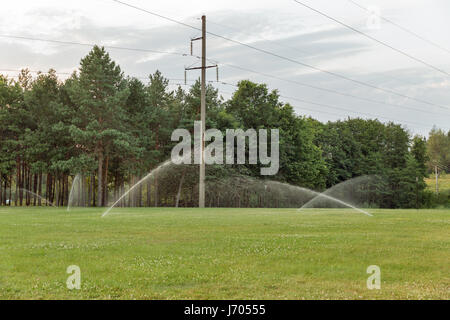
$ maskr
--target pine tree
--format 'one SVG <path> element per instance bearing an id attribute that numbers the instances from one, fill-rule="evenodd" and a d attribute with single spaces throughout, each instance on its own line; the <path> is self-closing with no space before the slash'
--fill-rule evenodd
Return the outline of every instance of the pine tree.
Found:
<path id="1" fill-rule="evenodd" d="M 124 105 L 129 95 L 129 91 L 120 68 L 110 57 L 108 53 L 102 48 L 96 46 L 81 60 L 79 76 L 75 76 L 68 90 L 69 97 L 76 111 L 70 130 L 72 136 L 78 148 L 87 154 L 93 154 L 97 162 L 97 205 L 102 206 L 106 205 L 109 162 L 115 152 L 128 152 L 134 139 L 126 129 L 126 121 Z"/>

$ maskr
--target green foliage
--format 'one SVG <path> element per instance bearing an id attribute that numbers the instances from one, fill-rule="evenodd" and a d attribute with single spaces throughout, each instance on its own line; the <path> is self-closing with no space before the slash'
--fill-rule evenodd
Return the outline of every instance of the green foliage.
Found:
<path id="1" fill-rule="evenodd" d="M 327 188 L 336 184 L 363 175 L 377 175 L 377 178 L 371 187 L 375 192 L 368 205 L 389 208 L 409 208 L 423 205 L 425 197 L 424 192 L 426 186 L 424 179 L 426 175 L 425 166 L 427 159 L 424 140 L 418 136 L 413 139 L 411 150 L 409 150 L 411 140 L 407 131 L 400 126 L 392 123 L 384 124 L 376 120 L 350 119 L 344 121 L 331 122 L 321 126 L 319 135 L 316 141 L 323 151 L 329 171 L 327 182 Z"/>
<path id="2" fill-rule="evenodd" d="M 239 82 L 238 87 L 231 100 L 226 103 L 226 110 L 238 120 L 242 129 L 280 129 L 280 169 L 276 179 L 296 185 L 300 185 L 315 189 L 324 189 L 327 169 L 319 148 L 314 145 L 314 133 L 313 128 L 307 120 L 296 115 L 290 105 L 281 103 L 277 91 L 269 91 L 265 84 L 256 84 L 247 80 Z M 248 167 L 256 177 L 259 173 L 259 166 Z"/>
<path id="3" fill-rule="evenodd" d="M 59 81 L 54 70 L 39 74 L 34 80 L 26 69 L 21 72 L 16 82 L 0 75 L 0 178 L 11 191 L 14 181 L 16 189 L 26 187 L 40 192 L 43 175 L 47 175 L 45 197 L 49 199 L 58 198 L 61 205 L 68 201 L 69 176 L 80 174 L 90 179 L 88 204 L 107 205 L 109 190 L 117 194 L 122 191 L 125 183 L 132 184 L 168 158 L 175 143 L 170 140 L 173 129 L 184 128 L 193 132 L 194 121 L 200 118 L 201 84 L 197 80 L 186 92 L 180 87 L 173 91 L 169 89 L 169 81 L 158 71 L 148 76 L 148 84 L 134 78 L 125 78 L 120 68 L 103 48 L 95 46 L 81 61 L 79 71 L 63 82 Z M 280 133 L 280 166 L 278 174 L 270 179 L 321 191 L 347 180 L 364 175 L 377 175 L 376 183 L 370 186 L 374 191 L 367 206 L 396 208 L 403 207 L 432 206 L 433 201 L 441 202 L 424 192 L 426 185 L 424 181 L 430 168 L 437 164 L 442 168 L 450 168 L 450 135 L 434 128 L 428 141 L 420 137 L 411 138 L 405 129 L 393 123 L 384 124 L 377 120 L 351 119 L 323 124 L 315 120 L 296 115 L 291 105 L 281 102 L 277 91 L 268 89 L 266 85 L 245 80 L 238 83 L 238 88 L 230 99 L 225 101 L 210 83 L 206 88 L 207 128 L 216 128 L 225 133 L 225 129 L 278 129 Z M 162 204 L 157 195 L 162 194 L 166 205 L 189 200 L 189 206 L 194 204 L 198 173 L 195 166 L 186 166 L 167 171 L 148 188 L 147 205 L 150 205 L 150 192 L 155 192 L 154 204 Z M 261 164 L 248 165 L 207 166 L 207 180 L 210 185 L 218 186 L 231 177 L 260 179 Z M 180 192 L 187 196 L 180 200 Z M 141 198 L 135 203 L 143 204 Z"/>
<path id="4" fill-rule="evenodd" d="M 443 130 L 435 128 L 434 127 L 430 133 L 429 138 L 427 142 L 427 149 L 429 161 L 428 162 L 428 167 L 431 172 L 435 172 L 435 166 L 437 166 L 439 171 L 450 172 L 450 131 L 446 134 Z"/>

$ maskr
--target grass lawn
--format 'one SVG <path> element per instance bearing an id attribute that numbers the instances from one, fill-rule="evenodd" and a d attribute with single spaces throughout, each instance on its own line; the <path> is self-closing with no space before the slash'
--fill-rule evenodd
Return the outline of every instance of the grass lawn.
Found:
<path id="1" fill-rule="evenodd" d="M 0 299 L 300 299 L 450 299 L 450 210 L 371 210 L 375 217 L 369 217 L 352 210 L 334 209 L 310 209 L 299 212 L 294 209 L 192 209 L 157 208 L 114 209 L 110 215 L 101 219 L 101 209 L 74 209 L 70 212 L 54 208 L 0 208 Z M 66 285 L 66 268 L 74 264 L 81 268 L 81 290 L 67 290 Z M 368 290 L 366 268 L 371 265 L 378 265 L 381 269 L 381 290 Z"/>

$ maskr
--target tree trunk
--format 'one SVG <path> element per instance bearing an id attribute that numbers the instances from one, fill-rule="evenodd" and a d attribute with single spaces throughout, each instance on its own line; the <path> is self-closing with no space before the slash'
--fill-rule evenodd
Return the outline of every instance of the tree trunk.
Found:
<path id="1" fill-rule="evenodd" d="M 65 204 L 63 205 L 67 206 L 68 205 L 70 189 L 69 188 L 69 174 L 65 175 L 65 184 L 66 186 L 65 191 L 66 189 L 65 196 Z"/>
<path id="2" fill-rule="evenodd" d="M 158 199 L 159 201 L 158 196 L 158 177 L 155 175 L 154 183 L 155 187 L 154 186 L 155 192 L 155 203 L 154 201 L 155 207 L 158 207 Z"/>
<path id="3" fill-rule="evenodd" d="M 8 188 L 7 183 L 8 177 L 9 176 L 5 175 L 5 179 L 3 191 L 3 200 L 2 198 L 3 202 L 2 202 L 5 206 L 6 204 L 6 189 Z"/>
<path id="4" fill-rule="evenodd" d="M 84 174 L 85 173 L 82 173 L 80 179 L 81 177 L 81 205 L 82 207 L 86 207 L 86 180 Z"/>
<path id="5" fill-rule="evenodd" d="M 56 206 L 59 206 L 59 201 L 60 189 L 59 182 L 58 184 L 59 180 L 58 175 L 57 175 L 54 180 L 55 184 L 55 198 Z"/>
<path id="6" fill-rule="evenodd" d="M 27 201 L 27 206 L 31 205 L 32 200 L 34 197 L 34 196 L 31 192 L 35 192 L 33 190 L 33 176 L 29 167 L 27 167 L 27 174 L 28 186 L 27 188 L 30 192 L 27 193 L 28 194 Z"/>
<path id="7" fill-rule="evenodd" d="M 42 204 L 42 199 L 41 201 L 42 193 L 42 172 L 39 172 L 38 181 L 38 191 L 37 193 L 39 197 L 38 198 L 38 206 L 41 206 Z"/>
<path id="8" fill-rule="evenodd" d="M 46 205 L 50 204 L 49 203 L 50 198 L 49 195 L 49 175 L 48 172 L 46 176 L 45 187 L 46 185 L 45 193 Z"/>
<path id="9" fill-rule="evenodd" d="M 103 206 L 107 205 L 108 203 L 108 186 L 107 188 L 108 182 L 108 178 L 109 160 L 109 156 L 107 156 L 105 162 L 105 170 L 103 178 Z"/>
<path id="10" fill-rule="evenodd" d="M 0 177 L 0 206 L 3 205 L 3 182 L 1 174 Z"/>
<path id="11" fill-rule="evenodd" d="M 88 194 L 87 205 L 89 207 L 91 206 L 92 196 L 91 197 L 92 189 L 92 181 L 93 183 L 92 173 L 89 178 Z"/>
<path id="12" fill-rule="evenodd" d="M 36 197 L 37 191 L 37 174 L 35 174 L 37 173 L 33 174 L 33 193 L 34 191 L 33 198 L 33 206 L 36 206 L 37 202 L 37 195 Z"/>
<path id="13" fill-rule="evenodd" d="M 26 197 L 26 206 L 28 206 L 30 205 L 31 197 L 31 188 L 32 190 L 31 183 L 30 170 L 28 166 L 26 164 L 25 169 L 25 179 L 26 177 L 25 184 L 25 188 L 27 191 L 25 195 Z"/>
<path id="14" fill-rule="evenodd" d="M 66 194 L 66 189 L 67 187 L 65 181 L 65 176 L 67 175 L 63 174 L 61 178 L 62 189 L 61 196 L 61 206 L 64 206 L 65 202 Z"/>
<path id="15" fill-rule="evenodd" d="M 53 178 L 52 174 L 48 174 L 47 180 L 48 190 L 48 201 L 47 205 L 49 205 L 53 203 L 52 196 L 53 198 Z"/>
<path id="16" fill-rule="evenodd" d="M 6 176 L 5 175 L 4 188 L 4 192 L 3 190 L 4 194 L 3 199 L 5 205 L 7 205 L 6 201 L 7 199 L 7 189 L 8 185 L 7 184 L 8 180 L 7 182 L 8 177 Z M 10 182 L 11 184 L 11 179 Z"/>
<path id="17" fill-rule="evenodd" d="M 19 192 L 19 202 L 21 207 L 23 204 L 23 195 L 24 181 L 25 179 L 24 170 L 25 172 L 23 162 L 21 162 L 20 167 L 21 168 L 20 175 Z"/>
<path id="18" fill-rule="evenodd" d="M 149 181 L 147 183 L 147 193 L 146 206 L 149 207 L 151 206 L 151 182 L 149 178 Z"/>
<path id="19" fill-rule="evenodd" d="M 103 189 L 103 161 L 104 161 L 103 157 L 103 153 L 99 152 L 98 157 L 98 183 L 97 198 L 98 202 L 97 205 L 98 207 L 102 207 Z"/>
<path id="20" fill-rule="evenodd" d="M 124 194 L 124 182 L 122 177 L 119 189 L 120 190 L 119 192 L 120 196 Z M 121 208 L 122 207 L 125 207 L 125 198 L 123 198 L 120 203 Z"/>
<path id="21" fill-rule="evenodd" d="M 51 202 L 54 206 L 55 201 L 56 191 L 56 176 L 52 174 L 51 175 L 51 183 L 50 188 L 51 186 L 51 193 L 50 191 L 51 197 Z"/>
<path id="22" fill-rule="evenodd" d="M 17 159 L 16 170 L 16 180 L 15 197 L 15 206 L 18 206 L 19 194 L 20 176 L 20 159 Z"/>
<path id="23" fill-rule="evenodd" d="M 9 206 L 11 206 L 12 196 L 12 181 L 13 177 L 14 176 L 10 175 L 9 193 Z"/>
<path id="24" fill-rule="evenodd" d="M 177 207 L 178 209 L 180 197 L 181 195 L 182 187 L 184 180 L 186 172 L 186 169 L 184 169 L 182 173 L 181 180 L 180 178 L 179 186 L 176 198 L 176 202 L 175 207 Z"/>
<path id="25" fill-rule="evenodd" d="M 62 176 L 60 176 L 57 181 L 57 182 L 59 185 L 58 203 L 57 206 L 62 206 L 64 194 L 64 187 L 63 180 Z"/>
<path id="26" fill-rule="evenodd" d="M 74 186 L 74 190 L 76 188 L 77 199 L 76 200 L 76 205 L 77 207 L 81 207 L 82 205 L 82 193 L 81 178 L 81 174 L 79 174 L 76 176 L 75 176 L 74 180 L 75 182 L 76 178 L 78 175 L 78 180 L 79 178 L 77 185 Z"/>
<path id="27" fill-rule="evenodd" d="M 114 178 L 114 183 L 113 196 L 113 200 L 116 201 L 119 197 L 119 179 L 116 174 L 116 176 Z"/>
<path id="28" fill-rule="evenodd" d="M 128 207 L 132 207 L 133 206 L 132 199 L 132 195 L 133 191 L 130 191 L 128 195 Z M 131 186 L 133 182 L 133 177 L 131 174 L 130 177 L 128 179 L 128 185 Z"/>
<path id="29" fill-rule="evenodd" d="M 142 187 L 142 183 L 141 183 L 138 188 L 138 200 L 137 198 L 138 203 L 137 205 L 138 207 L 142 207 L 142 191 L 143 191 Z M 139 176 L 138 179 L 139 182 L 142 177 L 140 176 Z"/>

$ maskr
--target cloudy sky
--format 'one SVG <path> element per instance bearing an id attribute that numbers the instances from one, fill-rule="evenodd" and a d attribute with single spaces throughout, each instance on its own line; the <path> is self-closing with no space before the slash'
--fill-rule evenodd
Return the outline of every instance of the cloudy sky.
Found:
<path id="1" fill-rule="evenodd" d="M 279 58 L 209 35 L 207 39 L 208 58 L 219 62 L 220 81 L 232 84 L 243 79 L 266 83 L 272 89 L 277 89 L 284 100 L 292 104 L 298 114 L 309 115 L 324 121 L 360 116 L 401 123 L 413 133 L 426 135 L 434 125 L 446 130 L 450 128 L 450 0 L 304 0 L 300 1 L 425 63 L 420 63 L 361 35 L 291 0 L 270 1 L 262 0 L 193 1 L 169 0 L 162 1 L 122 0 L 128 3 L 200 28 L 200 15 L 206 14 L 208 31 L 254 46 L 281 56 L 367 84 L 366 86 Z M 2 1 L 0 16 L 0 72 L 12 76 L 18 74 L 14 71 L 27 66 L 32 70 L 57 69 L 62 79 L 78 67 L 80 59 L 90 50 L 89 46 L 46 42 L 4 37 L 11 36 L 56 40 L 68 42 L 182 53 L 188 53 L 190 38 L 201 36 L 198 31 L 131 8 L 110 0 L 87 0 L 69 1 L 47 0 Z M 126 75 L 145 78 L 159 68 L 174 86 L 184 82 L 184 67 L 198 64 L 196 57 L 108 48 L 111 55 L 120 65 Z M 224 98 L 228 98 L 235 88 L 231 85 L 215 83 Z M 405 31 L 379 18 L 378 14 L 407 30 Z M 196 71 L 188 73 L 188 80 L 195 80 L 199 75 Z M 215 70 L 208 70 L 208 80 L 215 80 Z M 194 47 L 194 54 L 201 54 L 198 42 Z M 397 95 L 373 87 L 394 91 Z"/>

